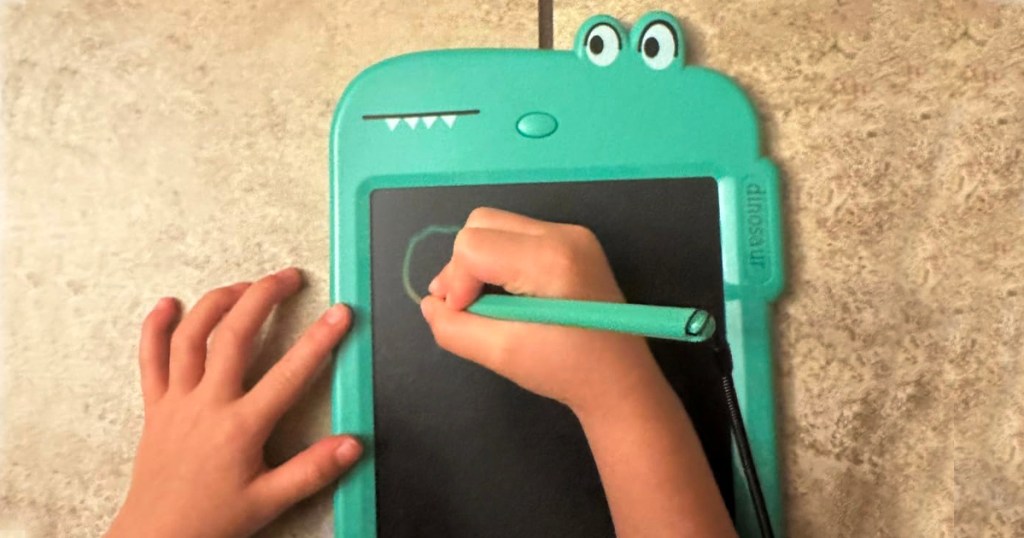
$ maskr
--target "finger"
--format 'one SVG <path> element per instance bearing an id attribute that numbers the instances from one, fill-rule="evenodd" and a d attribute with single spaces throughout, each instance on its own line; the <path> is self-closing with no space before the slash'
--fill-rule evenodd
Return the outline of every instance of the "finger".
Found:
<path id="1" fill-rule="evenodd" d="M 452 265 L 457 267 L 446 281 L 449 295 L 456 295 L 447 302 L 454 308 L 463 309 L 475 298 L 472 292 L 481 283 L 498 285 L 512 293 L 545 296 L 551 296 L 557 293 L 559 283 L 571 277 L 572 255 L 567 245 L 550 236 L 537 236 L 498 230 L 477 228 L 465 228 L 457 235 L 453 249 Z"/>
<path id="2" fill-rule="evenodd" d="M 451 268 L 451 264 L 449 261 L 434 278 L 428 286 L 428 290 L 431 295 L 443 299 L 447 293 L 448 286 L 447 283 L 448 278 Z"/>
<path id="3" fill-rule="evenodd" d="M 203 376 L 207 352 L 207 344 L 210 334 L 225 315 L 236 303 L 248 287 L 248 283 L 240 283 L 216 289 L 205 294 L 183 318 L 171 338 L 170 386 L 189 390 L 195 386 Z"/>
<path id="4" fill-rule="evenodd" d="M 421 304 L 421 310 L 425 319 L 430 327 L 436 342 L 442 348 L 456 355 L 480 364 L 501 374 L 507 373 L 501 358 L 508 356 L 509 347 L 513 345 L 515 332 L 519 323 L 489 319 L 451 308 L 436 298 L 428 296 Z"/>
<path id="5" fill-rule="evenodd" d="M 243 399 L 268 432 L 277 421 L 299 398 L 307 386 L 311 383 L 319 369 L 328 359 L 331 351 L 347 331 L 351 323 L 351 312 L 345 304 L 337 304 L 330 308 L 301 336 L 299 340 L 267 373 Z"/>
<path id="6" fill-rule="evenodd" d="M 484 282 L 475 276 L 461 263 L 453 262 L 446 277 L 444 301 L 453 308 L 463 309 L 472 304 L 479 296 L 484 286 Z"/>
<path id="7" fill-rule="evenodd" d="M 297 292 L 303 284 L 303 277 L 296 268 L 288 268 L 263 278 L 250 286 L 224 318 L 213 337 L 211 344 L 211 359 L 207 365 L 211 381 L 215 386 L 229 387 L 234 391 L 240 387 L 245 370 L 248 364 L 255 338 L 275 307 L 280 303 Z"/>
<path id="8" fill-rule="evenodd" d="M 500 230 L 521 233 L 528 235 L 540 235 L 554 231 L 560 225 L 538 220 L 515 213 L 494 208 L 486 207 L 479 207 L 470 213 L 465 224 L 466 228 L 479 228 Z M 429 290 L 433 295 L 444 298 L 448 293 L 447 278 L 451 264 L 447 264 L 429 286 Z"/>
<path id="9" fill-rule="evenodd" d="M 466 221 L 465 227 L 483 228 L 501 230 L 522 233 L 530 235 L 541 235 L 551 230 L 555 224 L 535 219 L 519 214 L 499 209 L 487 207 L 479 207 L 471 212 Z"/>
<path id="10" fill-rule="evenodd" d="M 312 495 L 335 481 L 346 471 L 354 465 L 362 453 L 362 446 L 355 438 L 345 435 L 328 437 L 319 441 L 283 464 L 261 476 L 252 484 L 253 492 L 259 504 L 271 519 L 294 504 Z"/>
<path id="11" fill-rule="evenodd" d="M 147 406 L 161 397 L 167 388 L 169 369 L 171 330 L 180 312 L 179 306 L 176 300 L 172 298 L 162 298 L 148 315 L 143 323 L 141 340 L 139 348 L 139 360 L 141 379 L 141 385 L 144 402 Z"/>

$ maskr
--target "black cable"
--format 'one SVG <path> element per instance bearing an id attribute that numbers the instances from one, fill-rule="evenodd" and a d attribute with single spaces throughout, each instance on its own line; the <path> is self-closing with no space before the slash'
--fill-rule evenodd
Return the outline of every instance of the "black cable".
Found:
<path id="1" fill-rule="evenodd" d="M 728 345 L 720 342 L 716 348 L 715 353 L 718 358 L 722 385 L 729 416 L 731 428 L 750 495 L 754 508 L 762 538 L 773 538 L 774 535 L 759 478 L 744 424 L 731 374 L 732 368 L 732 357 Z"/>
<path id="2" fill-rule="evenodd" d="M 553 49 L 553 0 L 538 0 L 538 23 L 539 45 L 540 49 Z"/>

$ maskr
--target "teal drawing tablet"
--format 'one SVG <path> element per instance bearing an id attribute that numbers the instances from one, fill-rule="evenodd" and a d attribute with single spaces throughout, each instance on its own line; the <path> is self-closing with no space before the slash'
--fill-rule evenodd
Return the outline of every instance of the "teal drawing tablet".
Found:
<path id="1" fill-rule="evenodd" d="M 351 82 L 337 107 L 331 133 L 331 303 L 347 302 L 356 314 L 351 334 L 338 350 L 333 375 L 333 430 L 361 436 L 367 455 L 340 483 L 335 495 L 335 535 L 347 537 L 440 536 L 611 536 L 611 520 L 593 461 L 570 411 L 437 348 L 414 300 L 450 254 L 451 236 L 475 207 L 492 206 L 542 219 L 586 225 L 598 235 L 629 303 L 696 308 L 710 313 L 731 354 L 735 387 L 775 535 L 783 534 L 772 375 L 770 305 L 783 287 L 781 225 L 777 168 L 761 154 L 755 111 L 736 83 L 715 71 L 685 64 L 683 29 L 670 14 L 652 11 L 638 20 L 629 32 L 611 16 L 593 16 L 580 28 L 572 51 L 480 49 L 430 51 L 395 57 L 370 67 Z M 705 342 L 650 340 L 658 363 L 690 413 L 722 494 L 742 536 L 757 536 L 757 520 L 730 431 L 719 379 L 714 374 L 715 350 Z"/>

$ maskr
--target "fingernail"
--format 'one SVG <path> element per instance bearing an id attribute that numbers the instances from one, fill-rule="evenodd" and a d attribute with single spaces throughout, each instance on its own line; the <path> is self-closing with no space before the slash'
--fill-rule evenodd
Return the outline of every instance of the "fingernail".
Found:
<path id="1" fill-rule="evenodd" d="M 437 277 L 435 277 L 430 283 L 428 287 L 428 291 L 429 290 L 431 294 L 435 294 L 436 295 L 438 293 L 439 281 Z"/>
<path id="2" fill-rule="evenodd" d="M 154 310 L 161 309 L 165 309 L 173 307 L 175 303 L 175 299 L 170 297 L 164 297 L 159 299 L 154 307 Z"/>
<path id="3" fill-rule="evenodd" d="M 339 303 L 331 307 L 324 313 L 323 318 L 327 324 L 334 325 L 341 323 L 345 317 L 347 308 L 344 304 Z"/>
<path id="4" fill-rule="evenodd" d="M 335 456 L 337 461 L 342 464 L 349 464 L 360 456 L 362 452 L 362 447 L 358 441 L 351 437 L 346 437 L 341 442 L 335 451 Z"/>
<path id="5" fill-rule="evenodd" d="M 289 267 L 276 272 L 274 276 L 281 278 L 296 278 L 303 279 L 303 275 L 299 269 L 294 267 Z"/>

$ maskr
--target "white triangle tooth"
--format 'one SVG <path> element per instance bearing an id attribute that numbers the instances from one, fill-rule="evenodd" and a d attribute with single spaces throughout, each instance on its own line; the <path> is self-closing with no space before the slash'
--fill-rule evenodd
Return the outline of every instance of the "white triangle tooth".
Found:
<path id="1" fill-rule="evenodd" d="M 415 129 L 419 121 L 419 117 L 407 117 L 403 118 L 403 120 L 411 129 Z"/>
<path id="2" fill-rule="evenodd" d="M 457 115 L 440 115 L 441 119 L 447 124 L 449 128 L 453 127 L 454 124 L 456 120 Z"/>
<path id="3" fill-rule="evenodd" d="M 393 131 L 396 127 L 399 122 L 399 118 L 385 118 L 385 121 L 389 129 L 389 130 Z"/>
<path id="4" fill-rule="evenodd" d="M 422 117 L 423 122 L 426 128 L 430 129 L 437 119 L 438 116 L 434 115 L 428 115 Z"/>

